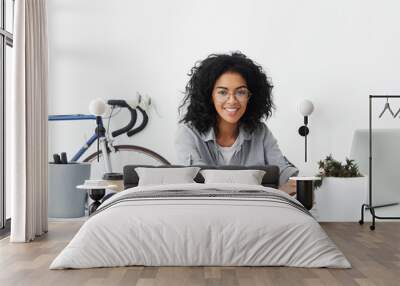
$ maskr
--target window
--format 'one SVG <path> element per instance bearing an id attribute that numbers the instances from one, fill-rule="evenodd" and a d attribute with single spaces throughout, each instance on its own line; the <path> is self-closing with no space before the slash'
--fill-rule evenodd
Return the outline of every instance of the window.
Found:
<path id="1" fill-rule="evenodd" d="M 8 204 L 6 204 L 7 198 L 10 195 L 6 192 L 5 183 L 5 139 L 5 135 L 6 123 L 5 112 L 6 98 L 11 91 L 11 75 L 12 57 L 11 53 L 13 45 L 13 33 L 14 11 L 14 0 L 0 0 L 0 79 L 0 229 L 1 227 L 0 237 L 8 225 L 9 228 L 9 221 L 10 211 L 7 210 Z"/>

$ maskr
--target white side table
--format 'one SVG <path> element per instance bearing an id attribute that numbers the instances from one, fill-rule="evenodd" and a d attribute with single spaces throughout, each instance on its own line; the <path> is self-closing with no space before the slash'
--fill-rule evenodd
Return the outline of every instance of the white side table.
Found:
<path id="1" fill-rule="evenodd" d="M 288 179 L 296 181 L 296 199 L 303 204 L 303 205 L 307 210 L 311 210 L 313 206 L 314 196 L 314 181 L 321 180 L 321 178 L 317 177 L 291 177 Z"/>

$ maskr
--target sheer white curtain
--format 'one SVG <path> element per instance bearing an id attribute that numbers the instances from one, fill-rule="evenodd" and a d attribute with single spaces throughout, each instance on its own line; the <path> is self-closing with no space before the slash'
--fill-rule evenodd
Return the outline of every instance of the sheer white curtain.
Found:
<path id="1" fill-rule="evenodd" d="M 47 29 L 47 13 L 46 0 L 15 0 L 14 41 L 14 55 L 13 88 L 10 105 L 12 106 L 10 114 L 11 127 L 10 132 L 10 176 L 11 198 L 11 231 L 10 242 L 25 242 L 30 241 L 46 232 L 48 227 L 47 212 L 47 109 L 48 83 L 48 52 Z"/>

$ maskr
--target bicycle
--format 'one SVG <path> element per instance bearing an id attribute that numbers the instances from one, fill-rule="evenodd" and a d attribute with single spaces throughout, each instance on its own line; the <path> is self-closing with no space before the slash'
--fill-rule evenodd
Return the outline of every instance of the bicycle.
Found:
<path id="1" fill-rule="evenodd" d="M 79 160 L 93 144 L 97 141 L 97 150 L 85 158 L 82 162 L 89 162 L 91 165 L 91 179 L 101 179 L 104 173 L 122 173 L 124 166 L 130 164 L 170 165 L 169 161 L 156 152 L 145 147 L 134 145 L 113 145 L 114 138 L 126 133 L 130 137 L 136 134 L 144 129 L 148 122 L 148 116 L 144 106 L 149 106 L 151 101 L 147 98 L 147 103 L 143 103 L 146 99 L 139 95 L 137 103 L 129 104 L 124 100 L 108 100 L 107 104 L 111 106 L 111 112 L 109 118 L 105 118 L 100 114 L 92 115 L 80 114 L 54 115 L 48 115 L 48 121 L 68 121 L 95 120 L 97 125 L 94 134 L 87 141 L 77 152 L 69 162 L 78 162 Z M 111 119 L 119 113 L 119 112 L 113 116 L 113 112 L 116 107 L 121 109 L 125 108 L 130 111 L 130 122 L 124 127 L 114 131 L 109 134 L 109 128 Z M 138 127 L 134 128 L 137 120 L 137 110 L 142 114 L 142 121 Z M 107 130 L 104 126 L 103 119 L 108 119 L 108 125 Z"/>

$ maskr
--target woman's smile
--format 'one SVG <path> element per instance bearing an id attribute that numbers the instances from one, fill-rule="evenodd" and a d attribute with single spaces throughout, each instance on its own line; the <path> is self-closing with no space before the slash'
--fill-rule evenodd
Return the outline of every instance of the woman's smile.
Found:
<path id="1" fill-rule="evenodd" d="M 229 115 L 227 116 L 231 116 L 233 117 L 237 115 L 238 113 L 239 110 L 240 112 L 240 108 L 238 107 L 224 107 L 225 112 Z"/>

